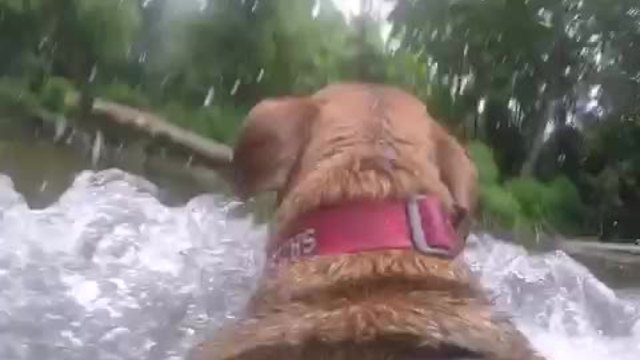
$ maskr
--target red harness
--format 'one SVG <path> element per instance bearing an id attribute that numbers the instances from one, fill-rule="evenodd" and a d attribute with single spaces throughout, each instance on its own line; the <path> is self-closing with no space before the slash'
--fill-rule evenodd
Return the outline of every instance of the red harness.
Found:
<path id="1" fill-rule="evenodd" d="M 459 239 L 439 200 L 432 196 L 419 196 L 406 201 L 366 201 L 321 208 L 302 217 L 289 232 L 276 236 L 267 252 L 272 266 L 306 257 L 356 253 L 377 250 L 402 249 L 414 249 L 422 254 L 451 258 L 456 257 L 464 248 L 464 240 Z"/>

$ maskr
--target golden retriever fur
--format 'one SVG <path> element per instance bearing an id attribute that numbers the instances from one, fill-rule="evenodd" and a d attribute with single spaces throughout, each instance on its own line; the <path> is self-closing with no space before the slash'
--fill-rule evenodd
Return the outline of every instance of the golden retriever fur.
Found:
<path id="1" fill-rule="evenodd" d="M 291 359 L 539 359 L 526 340 L 507 319 L 495 314 L 460 262 L 422 255 L 412 251 L 389 250 L 332 256 L 319 256 L 292 263 L 263 278 L 248 307 L 246 318 L 230 325 L 197 349 L 197 358 L 204 360 Z M 433 194 L 439 198 L 451 215 L 460 219 L 457 230 L 460 237 L 467 236 L 477 197 L 477 172 L 463 147 L 429 115 L 424 105 L 412 95 L 394 87 L 357 83 L 333 84 L 308 97 L 289 97 L 264 100 L 252 109 L 234 152 L 235 185 L 239 194 L 248 197 L 264 191 L 278 192 L 277 231 L 287 229 L 302 215 L 321 206 L 363 199 L 406 199 L 413 194 Z"/>

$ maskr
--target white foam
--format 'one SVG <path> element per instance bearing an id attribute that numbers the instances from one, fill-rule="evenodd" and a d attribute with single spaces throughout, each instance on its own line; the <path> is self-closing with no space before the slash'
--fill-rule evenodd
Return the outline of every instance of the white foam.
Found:
<path id="1" fill-rule="evenodd" d="M 517 325 L 539 351 L 549 359 L 567 360 L 572 359 L 613 359 L 620 360 L 640 358 L 640 334 L 637 330 L 640 326 L 639 304 L 619 299 L 614 292 L 596 278 L 582 265 L 561 251 L 556 251 L 538 255 L 530 255 L 524 248 L 496 240 L 487 235 L 472 235 L 469 240 L 469 246 L 463 256 L 479 278 L 481 283 L 495 301 L 496 308 L 513 316 Z"/>
<path id="2" fill-rule="evenodd" d="M 57 203 L 43 210 L 30 210 L 7 177 L 0 176 L 0 332 L 0 359 L 180 359 L 192 345 L 225 321 L 238 315 L 246 301 L 262 268 L 264 228 L 255 226 L 251 218 L 232 218 L 228 212 L 238 205 L 212 195 L 198 196 L 182 207 L 171 208 L 162 205 L 155 199 L 156 187 L 145 180 L 117 170 L 83 172 Z"/>

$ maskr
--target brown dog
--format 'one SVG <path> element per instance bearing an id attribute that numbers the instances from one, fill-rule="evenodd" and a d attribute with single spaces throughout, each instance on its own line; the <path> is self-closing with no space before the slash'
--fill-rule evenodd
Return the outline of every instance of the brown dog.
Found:
<path id="1" fill-rule="evenodd" d="M 283 252 L 293 256 L 278 263 L 281 249 L 270 254 L 276 265 L 267 272 L 248 309 L 247 317 L 222 331 L 216 338 L 198 348 L 198 359 L 204 359 L 539 359 L 526 340 L 506 319 L 499 319 L 491 312 L 490 305 L 473 285 L 465 269 L 448 257 L 403 247 L 383 246 L 386 234 L 398 234 L 393 218 L 406 218 L 401 206 L 420 193 L 438 201 L 447 220 L 438 221 L 437 210 L 427 217 L 425 233 L 440 226 L 451 219 L 457 233 L 452 236 L 462 242 L 469 232 L 469 221 L 476 207 L 476 169 L 458 142 L 430 117 L 425 107 L 418 99 L 396 88 L 369 84 L 335 84 L 309 97 L 293 97 L 264 100 L 251 111 L 234 153 L 235 181 L 239 193 L 246 197 L 265 191 L 278 191 L 277 234 L 293 234 L 310 215 L 321 229 L 318 240 L 309 234 Z M 313 256 L 313 249 L 322 247 L 322 236 L 335 242 L 326 246 L 324 254 Z M 349 251 L 339 243 L 353 241 L 355 251 Z M 280 247 L 281 237 L 276 237 L 269 249 Z M 428 212 L 430 206 L 426 201 L 423 210 Z"/>

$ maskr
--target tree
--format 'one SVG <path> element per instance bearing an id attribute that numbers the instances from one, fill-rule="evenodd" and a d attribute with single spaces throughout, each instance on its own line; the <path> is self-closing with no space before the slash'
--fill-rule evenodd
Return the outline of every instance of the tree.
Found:
<path id="1" fill-rule="evenodd" d="M 536 162 L 550 122 L 561 124 L 567 121 L 566 114 L 571 112 L 575 101 L 574 86 L 587 68 L 579 66 L 582 43 L 567 27 L 577 8 L 577 1 L 520 0 L 458 1 L 431 0 L 419 2 L 399 2 L 391 16 L 395 36 L 400 39 L 402 49 L 421 54 L 424 62 L 430 65 L 430 94 L 435 100 L 435 112 L 452 122 L 470 121 L 474 124 L 460 124 L 467 128 L 482 129 L 500 155 L 514 150 L 496 141 L 501 138 L 490 134 L 498 129 L 516 128 L 522 138 L 522 146 L 527 156 L 520 160 L 518 173 L 529 174 Z M 483 113 L 477 109 L 489 104 L 505 109 L 496 112 L 502 116 L 491 119 L 490 127 L 477 124 L 483 120 Z"/>
<path id="2" fill-rule="evenodd" d="M 27 77 L 33 75 L 32 73 L 41 71 L 44 65 L 38 55 L 38 45 L 40 41 L 41 33 L 34 2 L 29 0 L 0 0 L 0 55 L 0 76 L 20 76 Z"/>
<path id="3" fill-rule="evenodd" d="M 185 57 L 177 62 L 182 64 L 182 72 L 173 78 L 180 79 L 184 86 L 193 89 L 194 97 L 201 103 L 213 89 L 216 101 L 233 103 L 246 106 L 252 105 L 259 99 L 268 96 L 311 92 L 329 82 L 355 77 L 353 63 L 358 51 L 353 45 L 357 31 L 347 24 L 343 16 L 335 7 L 331 0 L 314 1 L 310 0 L 290 1 L 283 0 L 239 1 L 224 0 L 210 2 L 208 6 L 187 29 L 185 40 L 186 48 L 180 52 Z M 382 53 L 381 43 L 378 50 Z"/>
<path id="4" fill-rule="evenodd" d="M 40 20 L 44 27 L 43 42 L 42 46 L 46 48 L 48 59 L 66 75 L 73 79 L 80 90 L 80 117 L 86 116 L 90 113 L 93 102 L 93 82 L 100 68 L 126 60 L 130 53 L 137 29 L 140 23 L 140 16 L 137 2 L 133 0 L 40 0 L 38 7 Z"/>

